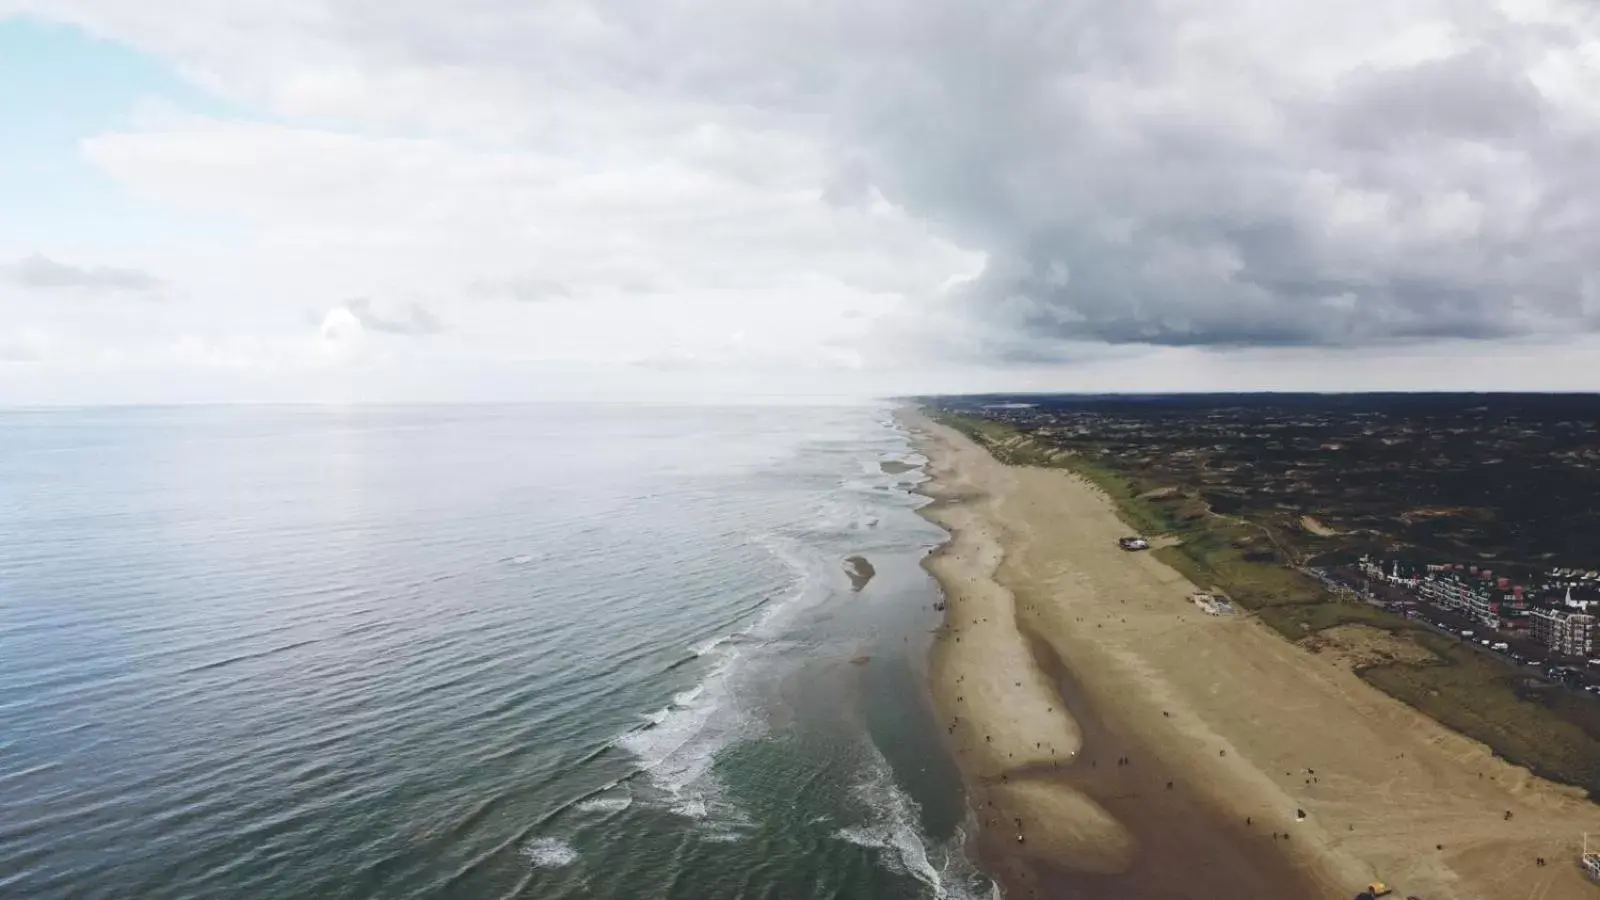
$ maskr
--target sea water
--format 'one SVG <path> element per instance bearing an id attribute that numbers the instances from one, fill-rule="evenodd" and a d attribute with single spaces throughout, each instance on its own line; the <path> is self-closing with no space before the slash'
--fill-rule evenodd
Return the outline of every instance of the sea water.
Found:
<path id="1" fill-rule="evenodd" d="M 987 896 L 992 888 L 961 856 L 965 806 L 927 706 L 922 668 L 938 590 L 918 563 L 945 536 L 915 515 L 920 462 L 886 406 L 725 408 L 560 405 L 485 407 L 213 407 L 0 412 L 0 897 L 193 897 L 870 898 Z M 857 593 L 843 565 L 863 555 L 877 575 Z"/>

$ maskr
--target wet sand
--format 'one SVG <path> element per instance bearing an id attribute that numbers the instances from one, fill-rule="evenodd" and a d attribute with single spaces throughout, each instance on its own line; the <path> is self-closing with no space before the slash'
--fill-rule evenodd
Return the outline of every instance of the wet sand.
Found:
<path id="1" fill-rule="evenodd" d="M 951 532 L 953 539 L 926 561 L 947 596 L 946 620 L 929 659 L 934 701 L 979 821 L 978 854 L 1012 897 L 1226 898 L 1351 897 L 1374 878 L 1422 898 L 1534 897 L 1551 900 L 1600 896 L 1576 869 L 1576 852 L 1583 830 L 1600 833 L 1600 809 L 1575 792 L 1537 779 L 1361 682 L 1336 655 L 1316 656 L 1245 616 L 1209 617 L 1188 599 L 1196 588 L 1150 555 L 1121 552 L 1114 541 L 1127 530 L 1098 490 L 1063 471 L 1005 467 L 962 436 L 911 413 L 907 418 L 929 460 L 928 517 Z"/>
<path id="2" fill-rule="evenodd" d="M 855 555 L 849 557 L 844 560 L 845 571 L 854 592 L 860 592 L 873 578 L 876 574 L 876 568 L 863 556 Z"/>

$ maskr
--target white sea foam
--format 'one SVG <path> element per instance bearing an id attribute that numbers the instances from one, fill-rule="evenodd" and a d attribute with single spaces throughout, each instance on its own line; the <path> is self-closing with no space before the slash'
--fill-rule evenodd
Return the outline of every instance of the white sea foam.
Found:
<path id="1" fill-rule="evenodd" d="M 750 637 L 771 641 L 781 636 L 785 629 L 801 614 L 829 596 L 837 562 L 834 554 L 826 554 L 793 536 L 768 533 L 752 537 L 753 541 L 766 549 L 790 569 L 791 580 L 781 599 L 768 605 L 746 631 Z"/>
<path id="2" fill-rule="evenodd" d="M 733 696 L 732 671 L 740 656 L 739 649 L 730 646 L 716 655 L 713 668 L 698 685 L 675 695 L 673 704 L 648 716 L 653 726 L 625 734 L 616 745 L 636 756 L 651 785 L 663 793 L 667 808 L 688 818 L 706 818 L 717 805 L 719 791 L 711 772 L 717 753 L 734 740 L 757 733 L 755 721 L 739 712 Z"/>
<path id="3" fill-rule="evenodd" d="M 785 644 L 780 637 L 799 611 L 827 594 L 829 574 L 823 567 L 836 565 L 790 539 L 773 533 L 751 537 L 790 568 L 791 582 L 744 629 L 698 644 L 692 651 L 711 664 L 699 683 L 674 695 L 671 705 L 647 715 L 650 726 L 622 735 L 615 745 L 635 755 L 651 786 L 661 792 L 664 805 L 678 815 L 734 826 L 748 822 L 743 813 L 726 801 L 712 770 L 718 755 L 732 743 L 758 737 L 766 727 L 759 715 L 747 708 L 746 693 L 751 675 L 759 671 L 764 678 L 776 674 L 769 671 Z"/>
<path id="4" fill-rule="evenodd" d="M 883 484 L 893 483 L 881 473 L 875 473 L 872 477 L 846 480 L 840 486 L 845 493 L 861 496 L 872 496 L 873 491 Z"/>
<path id="5" fill-rule="evenodd" d="M 710 801 L 703 787 L 699 790 L 690 790 L 680 789 L 677 793 L 676 801 L 669 807 L 673 812 L 685 818 L 698 819 L 704 819 L 708 817 L 710 812 Z"/>
<path id="6" fill-rule="evenodd" d="M 805 537 L 811 541 L 836 542 L 842 539 L 847 547 L 857 548 L 863 539 L 875 542 L 882 539 L 875 536 L 867 537 L 861 533 L 880 529 L 885 511 L 882 492 L 869 496 L 836 494 L 819 503 L 814 512 L 814 518 L 805 526 Z"/>
<path id="7" fill-rule="evenodd" d="M 577 812 L 612 814 L 628 809 L 632 804 L 634 798 L 629 794 L 619 794 L 598 796 L 581 802 L 574 808 Z"/>
<path id="8" fill-rule="evenodd" d="M 557 838 L 547 837 L 536 839 L 522 850 L 534 868 L 559 868 L 568 866 L 578 861 L 579 855 L 575 848 L 565 841 Z"/>
<path id="9" fill-rule="evenodd" d="M 862 847 L 879 851 L 879 858 L 888 869 L 908 875 L 927 887 L 932 895 L 940 900 L 962 900 L 987 896 L 998 897 L 998 888 L 976 872 L 961 852 L 962 837 L 959 832 L 949 843 L 931 848 L 920 829 L 920 807 L 895 782 L 887 762 L 875 747 L 870 747 L 869 756 L 852 791 L 869 819 L 865 823 L 838 829 L 833 837 Z"/>
<path id="10" fill-rule="evenodd" d="M 848 478 L 819 500 L 804 531 L 781 530 L 750 535 L 749 540 L 767 551 L 789 569 L 789 580 L 742 628 L 705 640 L 690 648 L 705 668 L 699 683 L 674 695 L 671 704 L 648 715 L 649 726 L 621 736 L 615 746 L 636 756 L 647 789 L 634 791 L 641 803 L 658 803 L 682 817 L 703 820 L 701 835 L 730 840 L 744 839 L 748 818 L 726 798 L 713 770 L 718 756 L 734 743 L 759 737 L 767 727 L 757 708 L 761 685 L 781 676 L 782 667 L 793 662 L 786 637 L 797 621 L 833 597 L 841 596 L 839 538 L 844 537 L 857 545 L 868 529 L 879 529 L 883 509 L 881 493 L 866 501 L 861 492 L 873 482 L 885 480 L 881 472 L 870 472 L 872 478 Z M 924 858 L 919 879 L 938 872 Z M 877 452 L 867 458 L 873 469 L 877 468 Z M 897 855 L 911 856 L 909 848 Z"/>
<path id="11" fill-rule="evenodd" d="M 707 640 L 695 645 L 690 648 L 691 653 L 698 657 L 702 657 L 716 649 L 733 638 L 733 634 L 725 634 Z"/>

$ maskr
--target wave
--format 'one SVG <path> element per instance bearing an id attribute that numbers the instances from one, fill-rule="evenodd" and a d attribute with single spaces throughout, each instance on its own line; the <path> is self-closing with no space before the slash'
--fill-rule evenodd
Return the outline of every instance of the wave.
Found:
<path id="1" fill-rule="evenodd" d="M 964 837 L 959 829 L 949 841 L 931 847 L 920 827 L 921 807 L 899 787 L 887 762 L 877 748 L 869 744 L 869 757 L 858 773 L 859 781 L 851 791 L 868 817 L 867 822 L 838 829 L 832 834 L 836 839 L 879 852 L 880 859 L 888 869 L 907 875 L 925 886 L 936 900 L 965 900 L 999 896 L 998 886 L 980 874 L 962 853 Z"/>
<path id="2" fill-rule="evenodd" d="M 570 811 L 594 808 L 599 810 L 620 799 L 619 795 L 610 793 L 618 789 L 627 790 L 624 786 L 626 781 L 633 776 L 629 775 L 598 786 L 582 794 L 571 798 L 545 813 L 528 826 L 527 831 L 531 832 L 543 828 Z M 479 808 L 469 820 L 487 814 L 499 801 L 492 800 Z M 632 794 L 626 794 L 627 803 L 623 808 L 632 803 Z"/>
<path id="3" fill-rule="evenodd" d="M 633 798 L 631 794 L 625 793 L 595 797 L 578 803 L 573 807 L 575 811 L 587 813 L 600 813 L 608 815 L 614 814 L 628 809 L 633 804 Z"/>
<path id="4" fill-rule="evenodd" d="M 522 852 L 529 860 L 531 865 L 536 868 L 560 868 L 572 865 L 578 861 L 579 855 L 576 849 L 569 843 L 558 838 L 546 837 L 534 840 L 523 848 Z"/>
<path id="5" fill-rule="evenodd" d="M 697 683 L 674 694 L 669 704 L 643 715 L 641 723 L 614 739 L 612 745 L 636 758 L 634 797 L 647 804 L 660 804 L 677 815 L 703 822 L 700 836 L 715 840 L 744 840 L 749 820 L 727 797 L 715 773 L 717 759 L 733 744 L 759 737 L 768 727 L 756 701 L 760 685 L 781 676 L 784 665 L 794 662 L 793 643 L 786 639 L 797 621 L 831 598 L 842 596 L 839 546 L 833 528 L 857 547 L 871 530 L 875 546 L 886 541 L 898 543 L 899 528 L 882 527 L 886 517 L 895 515 L 880 494 L 869 498 L 862 489 L 888 480 L 880 473 L 868 478 L 851 477 L 834 484 L 816 503 L 810 523 L 750 534 L 746 539 L 767 551 L 789 571 L 786 582 L 758 605 L 687 648 L 687 654 L 666 666 L 669 671 L 691 663 L 705 667 Z M 917 812 L 913 803 L 902 817 L 911 830 L 885 832 L 904 845 L 893 853 L 921 880 L 937 884 L 940 870 L 928 862 L 925 852 L 919 863 L 908 842 L 916 836 Z M 875 470 L 880 453 L 887 449 L 880 446 L 865 454 L 855 449 L 854 460 Z M 851 834 L 861 841 L 879 839 L 868 825 L 867 830 Z M 898 439 L 887 452 L 907 454 L 910 446 Z"/>
<path id="6" fill-rule="evenodd" d="M 698 684 L 674 694 L 670 705 L 646 714 L 644 723 L 616 738 L 614 745 L 634 755 L 650 785 L 665 794 L 668 809 L 682 817 L 739 825 L 746 822 L 743 812 L 726 802 L 712 769 L 719 754 L 734 742 L 753 739 L 765 731 L 765 723 L 742 695 L 749 677 L 776 675 L 768 670 L 788 645 L 780 637 L 797 614 L 828 595 L 833 562 L 806 550 L 797 542 L 773 533 L 762 533 L 749 538 L 783 562 L 791 573 L 787 583 L 744 628 L 711 638 L 689 648 L 693 656 L 669 666 L 675 668 L 691 660 L 709 660 L 710 666 Z"/>
<path id="7" fill-rule="evenodd" d="M 223 668 L 239 663 L 261 659 L 298 649 L 318 643 L 322 639 L 307 639 L 260 651 L 237 655 L 189 667 L 179 672 L 180 676 Z"/>
<path id="8" fill-rule="evenodd" d="M 710 815 L 720 793 L 711 772 L 717 754 L 734 740 L 757 733 L 755 719 L 737 710 L 730 674 L 740 655 L 735 651 L 724 654 L 696 687 L 675 694 L 672 704 L 646 715 L 646 724 L 617 738 L 614 745 L 634 755 L 639 762 L 639 772 L 647 777 L 651 785 L 666 794 L 669 809 L 688 818 L 703 819 Z"/>
<path id="9" fill-rule="evenodd" d="M 722 635 L 708 639 L 691 647 L 690 651 L 696 658 L 704 656 L 731 640 L 734 636 L 733 634 L 724 634 Z"/>
<path id="10" fill-rule="evenodd" d="M 753 536 L 751 540 L 764 548 L 787 567 L 790 573 L 790 581 L 782 600 L 769 604 L 745 632 L 743 637 L 770 641 L 780 636 L 798 615 L 829 596 L 837 561 L 832 554 L 826 554 L 793 536 L 774 532 L 767 532 Z"/>

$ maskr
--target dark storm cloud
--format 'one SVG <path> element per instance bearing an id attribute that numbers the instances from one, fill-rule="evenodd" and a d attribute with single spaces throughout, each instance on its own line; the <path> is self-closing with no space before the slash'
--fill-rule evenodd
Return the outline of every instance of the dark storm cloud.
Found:
<path id="1" fill-rule="evenodd" d="M 1493 0 L 1394 0 L 1359 13 L 1327 3 L 1220 0 L 1206 3 L 997 0 L 828 0 L 807 4 L 613 2 L 587 16 L 488 29 L 498 2 L 463 0 L 458 28 L 409 29 L 402 4 L 354 4 L 346 10 L 382 50 L 438 64 L 532 67 L 639 95 L 691 101 L 779 128 L 814 131 L 837 158 L 837 175 L 820 187 L 826 202 L 853 207 L 878 193 L 989 260 L 985 273 L 949 296 L 927 299 L 979 335 L 964 343 L 1002 359 L 1044 359 L 1072 341 L 1180 345 L 1324 345 L 1592 330 L 1600 320 L 1600 117 L 1588 102 L 1600 71 L 1582 49 L 1594 21 L 1581 4 L 1555 2 L 1538 22 Z"/>
<path id="2" fill-rule="evenodd" d="M 1596 117 L 1545 98 L 1528 73 L 1545 53 L 1563 51 L 1573 32 L 1505 23 L 1486 5 L 1454 23 L 1463 45 L 1419 62 L 1369 62 L 1361 39 L 1333 52 L 1313 21 L 1286 26 L 1299 45 L 1259 34 L 1247 4 L 1000 4 L 935 4 L 912 9 L 851 35 L 852 51 L 832 86 L 837 142 L 850 152 L 839 181 L 854 188 L 865 181 L 991 256 L 987 271 L 953 299 L 970 320 L 1002 338 L 985 343 L 1005 359 L 1030 360 L 1068 340 L 1186 345 L 1320 345 L 1456 337 L 1490 338 L 1544 330 L 1591 329 L 1597 324 L 1600 192 L 1595 173 Z M 1324 73 L 1301 73 L 1299 53 L 1331 56 Z M 1399 25 L 1428 24 L 1431 8 L 1417 3 Z M 1194 33 L 1226 34 L 1204 53 L 1194 49 Z"/>
<path id="3" fill-rule="evenodd" d="M 57 262 L 37 253 L 5 265 L 0 265 L 0 276 L 23 287 L 45 289 L 71 288 L 104 291 L 149 291 L 161 287 L 161 281 L 148 273 L 138 269 L 106 266 L 80 266 Z"/>
<path id="4" fill-rule="evenodd" d="M 1379 148 L 1422 137 L 1447 136 L 1462 140 L 1525 144 L 1540 137 L 1545 109 L 1544 98 L 1515 60 L 1482 48 L 1445 59 L 1394 69 L 1360 71 L 1347 78 L 1326 113 L 1341 144 L 1348 147 Z"/>
<path id="5" fill-rule="evenodd" d="M 973 319 L 1016 332 L 1009 359 L 1035 356 L 1031 343 L 1077 340 L 1185 345 L 1307 345 L 1450 337 L 1498 337 L 1550 326 L 1591 328 L 1582 295 L 1600 251 L 1594 224 L 1599 196 L 1575 163 L 1579 141 L 1592 141 L 1593 125 L 1551 109 L 1514 63 L 1480 49 L 1412 66 L 1360 70 L 1326 90 L 1274 95 L 1275 85 L 1182 83 L 1175 77 L 1141 71 L 1138 56 L 1127 67 L 1044 65 L 1025 40 L 983 52 L 999 65 L 984 72 L 927 66 L 942 88 L 920 91 L 897 113 L 877 116 L 875 181 L 893 198 L 946 222 L 992 255 L 989 269 L 956 300 Z M 942 122 L 942 135 L 922 131 Z"/>
<path id="6" fill-rule="evenodd" d="M 444 324 L 434 313 L 416 302 L 408 304 L 399 315 L 382 314 L 374 310 L 371 301 L 365 298 L 356 298 L 345 302 L 344 306 L 361 326 L 366 330 L 399 335 L 432 335 L 444 332 Z"/>
<path id="7" fill-rule="evenodd" d="M 965 245 L 989 253 L 987 271 L 949 299 L 999 358 L 1029 360 L 1081 341 L 1183 345 L 1333 345 L 1594 329 L 1600 317 L 1600 119 L 1570 92 L 1549 96 L 1531 77 L 1537 67 L 1600 75 L 1581 53 L 1582 25 L 1518 22 L 1489 0 L 1446 6 L 1401 0 L 1357 24 L 1323 4 L 1222 2 L 1178 5 L 1141 0 L 1113 4 L 933 1 L 924 3 L 831 4 L 799 20 L 750 12 L 726 20 L 725 57 L 699 53 L 695 65 L 649 74 L 653 82 L 793 114 L 823 114 L 841 162 L 824 198 L 847 205 L 874 188 Z M 1422 50 L 1397 42 L 1388 59 L 1376 51 L 1399 34 L 1446 34 L 1449 41 Z"/>

